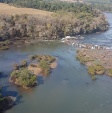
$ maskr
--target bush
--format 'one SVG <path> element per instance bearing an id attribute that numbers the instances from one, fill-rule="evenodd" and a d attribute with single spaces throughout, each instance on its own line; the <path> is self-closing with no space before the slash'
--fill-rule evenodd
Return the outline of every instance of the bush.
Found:
<path id="1" fill-rule="evenodd" d="M 88 72 L 92 75 L 99 74 L 100 75 L 104 73 L 105 72 L 105 68 L 101 65 L 99 64 L 95 64 L 93 65 L 88 67 Z"/>
<path id="2" fill-rule="evenodd" d="M 32 55 L 31 57 L 30 55 L 30 60 L 35 60 L 37 57 L 37 55 Z"/>
<path id="3" fill-rule="evenodd" d="M 43 73 L 46 75 L 48 75 L 50 72 L 50 66 L 47 61 L 41 60 L 39 64 L 40 68 L 41 68 Z"/>
<path id="4" fill-rule="evenodd" d="M 83 54 L 79 52 L 78 52 L 76 57 L 78 61 L 79 59 L 80 63 L 85 64 L 86 62 L 90 62 L 94 60 L 90 57 L 86 56 Z"/>
<path id="5" fill-rule="evenodd" d="M 27 61 L 23 60 L 22 62 L 21 60 L 20 68 L 28 67 L 27 66 Z"/>
<path id="6" fill-rule="evenodd" d="M 55 61 L 56 59 L 56 58 L 50 55 L 33 55 L 29 57 L 31 58 L 29 59 L 33 60 L 37 59 L 39 61 L 37 62 L 44 61 L 48 61 L 46 62 L 51 63 Z"/>
<path id="7" fill-rule="evenodd" d="M 17 64 L 13 64 L 13 68 L 14 70 L 18 70 L 19 69 L 19 65 Z"/>
<path id="8" fill-rule="evenodd" d="M 37 83 L 36 76 L 30 71 L 28 69 L 22 68 L 23 69 L 15 70 L 11 73 L 11 77 L 10 75 L 12 81 L 18 85 L 25 87 L 32 87 L 36 85 Z"/>

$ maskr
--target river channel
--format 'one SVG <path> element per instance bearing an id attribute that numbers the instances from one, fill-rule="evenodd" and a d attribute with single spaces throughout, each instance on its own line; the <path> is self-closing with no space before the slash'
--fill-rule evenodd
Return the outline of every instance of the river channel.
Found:
<path id="1" fill-rule="evenodd" d="M 47 42 L 45 43 L 38 43 L 29 45 L 25 45 L 16 47 L 11 47 L 11 49 L 7 51 L 4 51 L 0 52 L 0 70 L 5 74 L 1 77 L 0 81 L 0 85 L 3 85 L 3 89 L 4 95 L 9 95 L 16 96 L 18 100 L 17 101 L 17 105 L 16 105 L 11 109 L 6 111 L 6 113 L 112 113 L 112 78 L 105 75 L 101 75 L 97 76 L 97 80 L 93 81 L 88 73 L 86 67 L 76 60 L 75 55 L 76 57 L 76 48 L 72 46 L 60 43 L 61 42 Z M 39 85 L 35 88 L 27 90 L 17 87 L 14 85 L 8 82 L 10 72 L 12 71 L 14 63 L 18 63 L 22 60 L 24 59 L 28 59 L 28 56 L 33 55 L 35 54 L 49 54 L 54 56 L 58 58 L 58 62 L 57 60 L 58 65 L 56 69 L 54 69 L 50 75 L 46 77 L 42 77 L 41 75 L 37 78 Z M 110 25 L 109 30 L 103 33 L 100 33 L 88 35 L 83 36 L 86 37 L 80 42 L 85 43 L 90 43 L 100 45 L 105 45 L 111 47 L 112 47 L 112 13 L 105 13 L 105 14 Z"/>

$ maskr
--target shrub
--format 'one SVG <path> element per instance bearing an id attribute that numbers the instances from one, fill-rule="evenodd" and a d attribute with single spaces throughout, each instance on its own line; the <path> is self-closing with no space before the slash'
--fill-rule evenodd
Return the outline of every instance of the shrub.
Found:
<path id="1" fill-rule="evenodd" d="M 28 69 L 22 68 L 23 69 L 15 70 L 11 73 L 11 80 L 12 80 L 17 84 L 24 87 L 32 87 L 36 85 L 37 83 L 36 76 L 30 71 Z"/>
<path id="2" fill-rule="evenodd" d="M 23 60 L 22 62 L 21 60 L 20 68 L 27 67 L 27 61 Z"/>
<path id="3" fill-rule="evenodd" d="M 89 74 L 94 75 L 95 75 L 95 70 L 93 66 L 89 66 L 88 70 Z"/>
<path id="4" fill-rule="evenodd" d="M 80 63 L 85 64 L 86 62 L 90 62 L 94 60 L 90 57 L 86 56 L 81 53 L 78 53 L 76 57 L 78 61 L 79 59 Z"/>
<path id="5" fill-rule="evenodd" d="M 50 73 L 50 66 L 47 61 L 41 60 L 39 64 L 40 68 L 41 68 L 43 73 L 46 75 Z"/>
<path id="6" fill-rule="evenodd" d="M 39 63 L 41 60 L 46 61 L 49 63 L 51 63 L 55 61 L 56 59 L 56 58 L 50 55 L 34 55 L 30 56 L 30 59 L 33 60 L 37 59 Z"/>
<path id="7" fill-rule="evenodd" d="M 18 70 L 19 69 L 19 65 L 17 64 L 13 64 L 13 68 L 14 70 Z"/>
<path id="8" fill-rule="evenodd" d="M 30 55 L 30 60 L 35 60 L 37 56 L 38 55 L 32 55 L 31 57 Z"/>
<path id="9" fill-rule="evenodd" d="M 105 72 L 105 68 L 101 65 L 99 64 L 95 64 L 88 67 L 88 72 L 92 75 L 99 74 L 100 75 L 104 73 Z"/>

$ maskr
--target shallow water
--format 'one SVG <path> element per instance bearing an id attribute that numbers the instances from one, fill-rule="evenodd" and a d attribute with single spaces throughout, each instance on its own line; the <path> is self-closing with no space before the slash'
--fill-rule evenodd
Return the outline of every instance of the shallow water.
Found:
<path id="1" fill-rule="evenodd" d="M 10 95 L 10 94 L 18 97 L 18 104 L 11 109 L 5 112 L 8 113 L 112 113 L 112 78 L 109 77 L 104 75 L 97 76 L 97 80 L 96 81 L 92 81 L 90 76 L 87 72 L 87 70 L 85 66 L 80 64 L 75 58 L 76 54 L 76 50 L 74 47 L 66 45 L 57 42 L 55 43 L 44 43 L 39 44 L 39 43 L 31 45 L 23 45 L 22 47 L 16 48 L 18 47 L 13 47 L 9 50 L 8 51 L 0 52 L 0 68 L 4 73 L 4 77 L 3 75 L 0 81 L 0 82 L 4 87 L 4 91 L 8 92 L 3 94 L 6 95 Z M 38 87 L 34 88 L 31 90 L 24 90 L 13 85 L 8 82 L 9 76 L 8 76 L 12 69 L 12 65 L 16 62 L 20 62 L 23 59 L 28 59 L 28 56 L 34 54 L 48 54 L 56 56 L 58 59 L 58 64 L 57 68 L 53 70 L 49 77 L 38 77 L 39 85 Z M 110 26 L 110 29 L 104 33 L 97 34 L 87 35 L 83 41 L 85 43 L 93 43 L 101 45 L 105 44 L 111 46 L 112 44 L 112 29 Z M 108 13 L 105 14 L 108 18 L 110 24 L 112 25 L 112 14 Z"/>

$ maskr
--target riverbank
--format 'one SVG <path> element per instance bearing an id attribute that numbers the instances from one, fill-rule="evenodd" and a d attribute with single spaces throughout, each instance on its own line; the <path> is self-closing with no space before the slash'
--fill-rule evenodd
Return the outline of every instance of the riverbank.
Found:
<path id="1" fill-rule="evenodd" d="M 36 40 L 59 40 L 64 37 L 69 36 L 75 36 L 81 34 L 89 34 L 99 32 L 103 32 L 107 30 L 108 28 L 108 23 L 103 13 L 98 10 L 94 9 L 93 9 L 89 6 L 85 4 L 80 5 L 78 3 L 75 7 L 75 3 L 73 7 L 77 10 L 76 11 L 77 12 L 70 11 L 58 10 L 54 12 L 37 10 L 37 14 L 35 9 L 34 14 L 29 14 L 26 10 L 26 8 L 22 8 L 22 12 L 24 13 L 19 13 L 21 8 L 17 8 L 12 6 L 6 5 L 4 3 L 4 5 L 6 8 L 1 10 L 0 15 L 0 41 L 2 44 L 0 44 L 0 48 L 3 50 L 7 50 L 10 46 L 6 43 L 5 43 L 6 41 L 11 41 L 11 43 L 18 41 L 24 40 L 25 43 L 31 43 L 35 41 Z M 69 7 L 72 7 L 72 4 L 69 4 L 71 5 L 66 7 L 69 9 L 72 9 Z M 29 12 L 33 12 L 34 9 L 28 9 Z M 63 4 L 65 8 L 65 5 L 69 5 L 67 4 Z M 3 14 L 4 11 L 8 13 Z M 3 8 L 3 4 L 2 4 L 0 4 L 2 6 Z M 78 10 L 76 9 L 81 9 L 83 10 Z M 14 9 L 16 10 L 11 10 Z M 44 11 L 44 15 L 43 13 Z M 46 12 L 46 16 L 45 14 Z"/>

